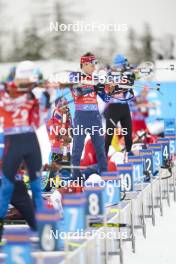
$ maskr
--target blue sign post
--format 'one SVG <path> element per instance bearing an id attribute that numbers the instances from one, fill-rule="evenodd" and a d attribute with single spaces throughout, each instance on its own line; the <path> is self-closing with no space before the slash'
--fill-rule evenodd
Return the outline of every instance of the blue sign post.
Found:
<path id="1" fill-rule="evenodd" d="M 171 119 L 165 119 L 164 122 L 164 134 L 166 139 L 167 137 L 170 141 L 170 151 L 171 155 L 175 155 L 176 153 L 176 120 L 172 118 L 173 119 L 169 118 Z"/>
<path id="2" fill-rule="evenodd" d="M 153 151 L 149 149 L 150 150 L 145 149 L 144 150 L 140 150 L 140 152 L 139 152 L 143 159 L 144 169 L 146 175 L 147 173 L 145 181 L 151 180 L 150 179 L 150 175 L 153 175 L 154 171 L 153 170 Z"/>
<path id="3" fill-rule="evenodd" d="M 126 163 L 124 164 L 118 164 L 117 168 L 119 172 L 119 174 L 121 181 L 121 191 L 124 192 L 129 192 L 134 190 L 133 177 L 133 167 L 132 163 Z"/>
<path id="4" fill-rule="evenodd" d="M 100 183 L 95 183 L 97 184 L 89 183 L 91 184 L 86 184 L 85 188 L 86 198 L 87 198 L 86 213 L 87 216 L 92 217 L 103 216 L 105 213 L 105 199 L 106 201 L 105 192 L 105 186 L 103 183 L 102 187 Z"/>
<path id="5" fill-rule="evenodd" d="M 119 173 L 118 171 L 114 171 L 112 172 L 103 172 L 101 175 L 102 180 L 105 182 L 105 204 L 106 206 L 110 206 L 116 204 L 120 202 L 120 182 Z"/>
<path id="6" fill-rule="evenodd" d="M 155 144 L 150 144 L 149 143 L 148 148 L 153 151 L 153 174 L 154 176 L 158 173 L 159 169 L 160 168 L 162 163 L 162 159 L 161 144 L 153 143 Z"/>
<path id="7" fill-rule="evenodd" d="M 4 247 L 4 253 L 6 254 L 5 263 L 8 264 L 14 264 L 18 263 L 23 264 L 33 264 L 33 260 L 31 256 L 31 247 L 29 239 L 29 232 L 20 229 L 16 230 L 10 229 L 5 235 L 6 240 L 7 238 L 7 242 Z"/>
<path id="8" fill-rule="evenodd" d="M 168 134 L 172 135 L 170 134 L 175 134 L 176 128 L 176 120 L 172 118 L 166 118 L 168 119 L 164 119 L 164 131 L 165 135 Z"/>
<path id="9" fill-rule="evenodd" d="M 128 162 L 132 163 L 133 165 L 133 183 L 135 184 L 139 184 L 144 181 L 144 177 L 143 172 L 144 171 L 143 166 L 143 161 L 141 156 L 129 156 L 128 158 Z"/>
<path id="10" fill-rule="evenodd" d="M 167 138 L 159 138 L 157 142 L 157 143 L 161 144 L 162 148 L 162 165 L 165 166 L 165 162 L 171 158 L 170 151 L 170 140 Z"/>
<path id="11" fill-rule="evenodd" d="M 48 209 L 50 210 L 44 209 L 46 210 L 42 210 L 39 212 L 37 212 L 36 217 L 38 226 L 39 238 L 39 245 L 41 250 L 46 251 L 55 251 L 59 250 L 59 237 L 58 235 L 60 231 L 59 221 L 60 217 L 59 212 L 53 209 Z"/>
<path id="12" fill-rule="evenodd" d="M 86 216 L 85 212 L 86 202 L 86 197 L 84 193 L 71 193 L 69 194 L 64 194 L 63 197 L 63 201 L 62 199 L 64 213 L 63 218 L 63 223 L 64 221 L 63 227 L 63 231 L 66 232 L 75 232 L 79 230 L 84 230 L 86 226 Z"/>
<path id="13" fill-rule="evenodd" d="M 170 144 L 170 154 L 174 156 L 176 153 L 176 133 L 174 134 L 170 134 L 166 133 L 165 135 L 167 139 L 168 137 Z"/>

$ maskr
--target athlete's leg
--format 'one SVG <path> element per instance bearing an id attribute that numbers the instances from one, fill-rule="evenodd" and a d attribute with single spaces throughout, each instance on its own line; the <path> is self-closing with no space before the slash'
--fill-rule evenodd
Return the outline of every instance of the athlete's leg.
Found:
<path id="1" fill-rule="evenodd" d="M 25 147 L 24 154 L 24 158 L 28 171 L 30 179 L 30 183 L 33 196 L 36 208 L 40 210 L 43 206 L 43 201 L 41 193 L 41 172 L 42 162 L 40 149 L 36 134 L 34 133 L 28 133 L 28 135 L 26 135 L 26 140 L 27 138 L 26 144 L 24 141 Z"/>
<path id="2" fill-rule="evenodd" d="M 84 132 L 82 134 L 80 130 L 79 133 L 73 133 L 73 142 L 72 155 L 71 162 L 73 166 L 80 166 L 80 162 L 82 153 L 84 146 L 85 139 L 86 135 Z M 79 111 L 77 111 L 75 115 L 74 124 L 74 128 L 80 128 L 81 126 L 85 129 L 86 127 L 85 122 L 86 122 L 85 118 L 81 112 Z M 80 170 L 76 169 L 74 169 L 72 175 L 73 179 L 76 180 L 76 179 L 81 177 L 81 173 Z"/>
<path id="3" fill-rule="evenodd" d="M 14 188 L 14 191 L 12 197 L 11 203 L 22 215 L 27 222 L 31 229 L 36 230 L 36 224 L 34 212 L 34 206 L 32 200 L 29 195 L 27 191 L 26 187 L 23 181 L 16 181 Z"/>
<path id="4" fill-rule="evenodd" d="M 127 132 L 128 133 L 124 136 L 125 140 L 126 151 L 128 152 L 131 151 L 132 143 L 132 123 L 131 116 L 129 108 L 129 105 L 128 104 L 124 104 L 123 107 L 124 107 L 123 114 L 123 118 L 121 120 L 121 124 L 123 128 L 126 128 Z"/>
<path id="5" fill-rule="evenodd" d="M 92 131 L 91 136 L 93 144 L 95 149 L 96 155 L 98 161 L 98 165 L 100 172 L 103 171 L 107 171 L 107 163 L 105 151 L 105 139 L 103 133 L 101 117 L 99 113 L 97 112 L 94 116 L 92 122 Z M 93 129 L 93 126 L 97 127 L 95 128 L 97 129 Z"/>
<path id="6" fill-rule="evenodd" d="M 14 187 L 14 178 L 21 163 L 22 159 L 22 155 L 21 150 L 18 145 L 19 139 L 20 138 L 16 135 L 13 135 L 9 136 L 5 136 L 5 146 L 2 161 L 2 181 L 1 185 L 0 206 L 0 217 L 2 220 L 5 216 L 7 212 L 8 206 L 11 200 L 12 195 Z"/>
<path id="7" fill-rule="evenodd" d="M 114 125 L 110 121 L 109 119 L 106 119 L 106 128 L 105 143 L 105 147 L 106 155 L 108 155 L 109 149 L 109 147 L 111 144 L 113 136 L 114 132 L 113 134 L 114 129 Z"/>
<path id="8" fill-rule="evenodd" d="M 9 203 L 10 203 L 12 195 L 14 188 L 14 178 L 20 165 L 22 158 L 20 148 L 18 148 L 18 143 L 19 139 L 20 138 L 15 135 L 10 135 L 12 136 L 5 136 L 4 140 L 5 146 L 2 159 L 2 177 L 0 191 L 0 242 L 1 240 L 3 229 L 3 221 L 7 213 Z"/>
<path id="9" fill-rule="evenodd" d="M 109 147 L 111 144 L 114 133 L 114 129 L 116 128 L 118 121 L 120 121 L 121 111 L 121 105 L 119 104 L 110 104 L 107 109 L 105 117 L 106 117 L 106 131 L 105 142 L 105 146 L 106 154 L 108 154 L 109 148 Z"/>

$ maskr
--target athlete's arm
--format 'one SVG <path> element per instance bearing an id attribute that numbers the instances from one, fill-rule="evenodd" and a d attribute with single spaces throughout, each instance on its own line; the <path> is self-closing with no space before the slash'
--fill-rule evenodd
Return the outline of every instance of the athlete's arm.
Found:
<path id="1" fill-rule="evenodd" d="M 16 111 L 17 108 L 24 104 L 27 100 L 27 96 L 26 94 L 21 96 L 17 98 L 10 98 L 12 97 L 5 95 L 7 94 L 2 95 L 1 93 L 0 98 L 0 107 L 1 107 L 6 111 L 11 112 Z"/>

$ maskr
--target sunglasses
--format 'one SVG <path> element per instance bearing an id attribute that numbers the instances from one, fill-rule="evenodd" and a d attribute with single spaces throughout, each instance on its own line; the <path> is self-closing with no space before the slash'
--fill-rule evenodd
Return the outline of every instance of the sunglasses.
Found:
<path id="1" fill-rule="evenodd" d="M 97 60 L 93 60 L 92 59 L 91 64 L 96 65 L 98 64 L 98 61 Z"/>
<path id="2" fill-rule="evenodd" d="M 96 61 L 90 61 L 92 62 L 87 62 L 83 64 L 86 65 L 91 65 L 89 64 L 93 65 L 97 65 L 98 62 Z"/>

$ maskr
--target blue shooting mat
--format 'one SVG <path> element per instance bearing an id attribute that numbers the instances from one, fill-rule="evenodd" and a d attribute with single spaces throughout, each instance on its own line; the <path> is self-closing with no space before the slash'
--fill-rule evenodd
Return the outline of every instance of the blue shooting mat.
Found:
<path id="1" fill-rule="evenodd" d="M 176 116 L 176 82 L 164 82 L 162 83 L 161 84 L 161 92 L 163 93 L 163 97 L 162 94 L 159 98 L 159 101 L 160 99 L 162 104 L 161 113 L 163 118 L 175 118 Z"/>
<path id="2" fill-rule="evenodd" d="M 160 89 L 161 93 L 157 91 L 153 90 L 150 90 L 147 97 L 149 102 L 153 102 L 157 104 L 156 108 L 149 111 L 149 117 L 147 118 L 147 122 L 152 122 L 156 120 L 157 119 L 171 118 L 175 118 L 176 116 L 176 82 L 161 82 Z M 139 85 L 148 85 L 152 87 L 156 87 L 157 83 L 157 82 L 138 81 L 134 84 Z M 137 87 L 136 90 L 137 94 L 139 94 L 141 89 Z"/>

